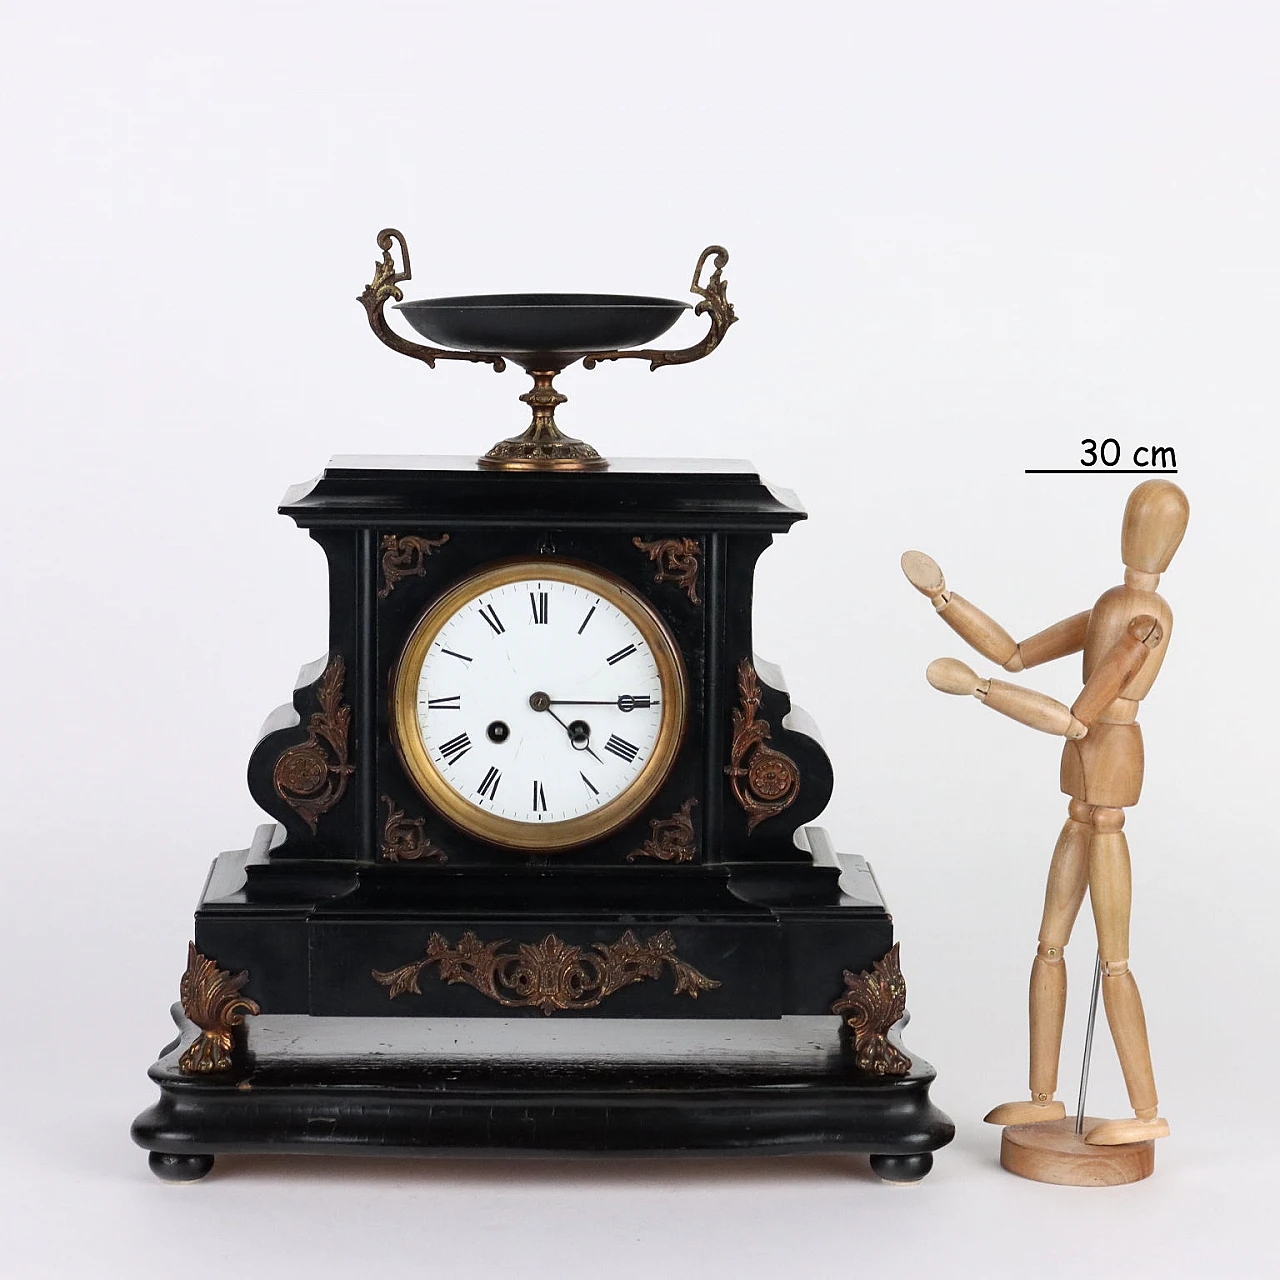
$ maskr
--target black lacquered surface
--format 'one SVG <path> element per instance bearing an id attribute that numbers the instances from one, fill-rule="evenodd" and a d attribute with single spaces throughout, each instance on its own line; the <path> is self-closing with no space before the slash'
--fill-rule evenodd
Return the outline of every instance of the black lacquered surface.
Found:
<path id="1" fill-rule="evenodd" d="M 448 348 L 515 354 L 543 352 L 571 355 L 644 345 L 664 334 L 690 305 L 684 302 L 647 296 L 556 293 L 529 293 L 461 296 L 403 302 L 396 305 L 417 332 L 431 341 Z"/>
<path id="2" fill-rule="evenodd" d="M 640 1155 L 870 1153 L 876 1170 L 891 1180 L 915 1180 L 929 1172 L 932 1152 L 952 1140 L 953 1125 L 928 1099 L 934 1070 L 917 1058 L 906 1076 L 876 1077 L 855 1071 L 840 1050 L 833 1019 L 784 1019 L 772 1024 L 736 1023 L 710 1034 L 658 1022 L 548 1028 L 545 1035 L 516 1037 L 511 1022 L 496 1031 L 453 1021 L 422 1027 L 415 1043 L 395 1042 L 399 1029 L 361 1019 L 363 1044 L 330 1019 L 280 1019 L 253 1032 L 249 1063 L 243 1073 L 194 1079 L 177 1072 L 178 1053 L 197 1030 L 174 1008 L 180 1036 L 150 1071 L 162 1098 L 134 1122 L 133 1139 L 147 1150 L 187 1159 L 154 1171 L 169 1179 L 201 1177 L 220 1153 L 306 1153 L 385 1156 L 514 1155 L 636 1156 Z"/>

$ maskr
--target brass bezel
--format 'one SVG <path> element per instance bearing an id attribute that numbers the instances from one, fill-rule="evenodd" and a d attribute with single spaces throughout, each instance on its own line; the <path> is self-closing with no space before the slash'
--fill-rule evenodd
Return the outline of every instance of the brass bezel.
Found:
<path id="1" fill-rule="evenodd" d="M 456 584 L 430 604 L 413 629 L 392 672 L 390 693 L 391 735 L 403 767 L 422 795 L 443 817 L 468 834 L 497 845 L 526 852 L 547 853 L 576 848 L 609 835 L 630 821 L 647 805 L 665 781 L 676 758 L 686 729 L 688 698 L 686 669 L 679 648 L 661 616 L 634 588 L 606 571 L 574 561 L 553 558 L 521 559 L 490 566 Z M 445 622 L 463 606 L 494 588 L 532 579 L 552 580 L 586 588 L 618 607 L 639 630 L 654 657 L 663 691 L 663 714 L 653 751 L 641 772 L 625 791 L 590 814 L 547 824 L 524 823 L 489 812 L 465 799 L 446 781 L 427 751 L 417 717 L 418 684 L 423 660 Z"/>

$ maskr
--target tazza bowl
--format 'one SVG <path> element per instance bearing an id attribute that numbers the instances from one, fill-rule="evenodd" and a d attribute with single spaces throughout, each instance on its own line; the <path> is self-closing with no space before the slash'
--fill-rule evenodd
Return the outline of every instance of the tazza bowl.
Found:
<path id="1" fill-rule="evenodd" d="M 577 356 L 590 352 L 641 346 L 663 335 L 691 305 L 681 301 L 643 296 L 563 293 L 530 293 L 463 296 L 407 301 L 395 305 L 420 335 L 445 348 L 506 354 L 549 353 Z"/>

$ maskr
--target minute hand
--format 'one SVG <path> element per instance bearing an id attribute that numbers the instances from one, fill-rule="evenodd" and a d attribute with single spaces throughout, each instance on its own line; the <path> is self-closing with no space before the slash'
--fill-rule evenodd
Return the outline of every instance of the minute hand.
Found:
<path id="1" fill-rule="evenodd" d="M 623 694 L 616 699 L 602 700 L 561 700 L 553 699 L 549 700 L 549 705 L 595 705 L 616 706 L 625 713 L 638 708 L 647 709 L 661 704 L 648 697 Z"/>

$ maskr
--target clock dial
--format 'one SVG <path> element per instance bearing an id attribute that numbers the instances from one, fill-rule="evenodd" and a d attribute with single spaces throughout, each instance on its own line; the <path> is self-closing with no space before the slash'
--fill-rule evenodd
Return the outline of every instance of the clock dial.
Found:
<path id="1" fill-rule="evenodd" d="M 424 795 L 452 822 L 485 839 L 520 849 L 547 851 L 579 845 L 608 833 L 632 818 L 654 794 L 668 773 L 683 733 L 686 697 L 683 664 L 667 628 L 644 600 L 618 580 L 571 562 L 540 560 L 500 565 L 464 581 L 431 606 L 413 631 L 395 675 L 392 725 L 403 762 Z"/>

